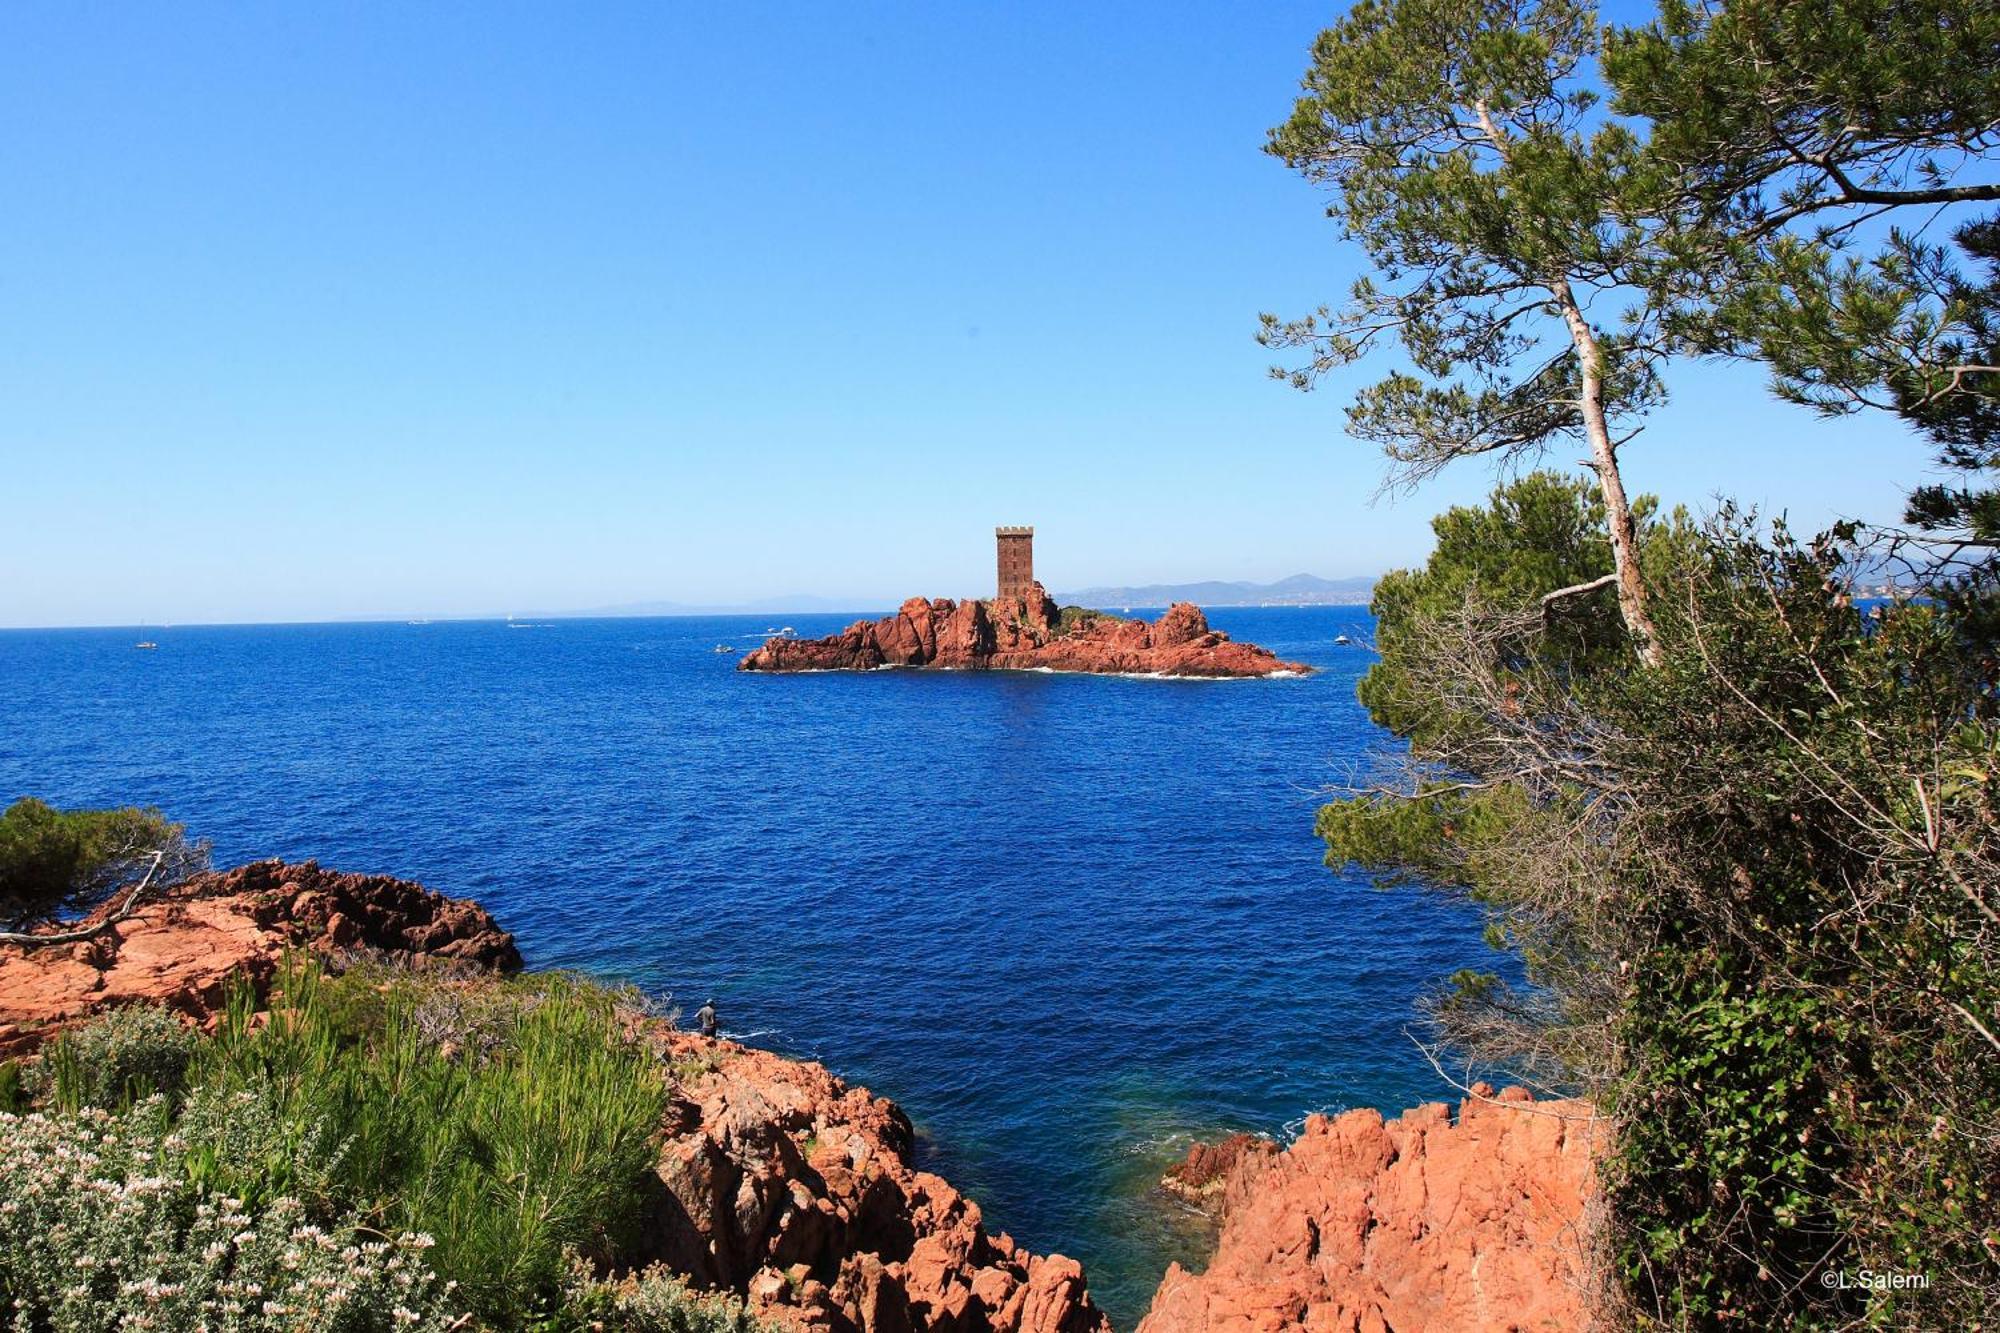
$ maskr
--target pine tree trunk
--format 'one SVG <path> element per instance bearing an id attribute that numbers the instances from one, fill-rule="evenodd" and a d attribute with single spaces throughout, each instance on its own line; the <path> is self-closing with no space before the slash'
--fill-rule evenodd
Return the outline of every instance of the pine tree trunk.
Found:
<path id="1" fill-rule="evenodd" d="M 1602 355 L 1598 343 L 1566 280 L 1555 285 L 1554 293 L 1572 337 L 1579 363 L 1581 384 L 1579 407 L 1605 507 L 1621 615 L 1641 662 L 1656 667 L 1662 658 L 1657 633 L 1650 615 L 1648 592 L 1638 566 L 1636 525 L 1624 487 L 1604 408 Z"/>
<path id="2" fill-rule="evenodd" d="M 1604 409 L 1602 354 L 1595 336 L 1565 275 L 1547 285 L 1571 334 L 1580 369 L 1579 407 L 1606 511 L 1621 616 L 1641 661 L 1649 667 L 1660 665 L 1661 651 L 1649 610 L 1648 592 L 1638 566 L 1636 525 L 1623 484 Z M 1496 124 L 1485 101 L 1473 103 L 1477 119 L 1495 152 L 1504 163 L 1510 160 L 1512 141 Z"/>

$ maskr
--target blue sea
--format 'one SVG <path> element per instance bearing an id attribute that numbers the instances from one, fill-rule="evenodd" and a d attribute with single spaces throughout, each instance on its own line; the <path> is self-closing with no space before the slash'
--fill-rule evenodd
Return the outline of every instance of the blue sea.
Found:
<path id="1" fill-rule="evenodd" d="M 62 805 L 155 804 L 212 841 L 218 865 L 274 855 L 413 878 L 492 908 L 531 963 L 631 979 L 692 1009 L 713 995 L 733 1036 L 808 1057 L 899 1101 L 919 1127 L 925 1162 L 980 1201 L 991 1229 L 1084 1260 L 1094 1292 L 1122 1329 L 1136 1323 L 1168 1258 L 1201 1261 L 1201 1231 L 1150 1188 L 1193 1139 L 1242 1128 L 1283 1135 L 1314 1109 L 1402 1106 L 1451 1094 L 1407 1037 L 1416 996 L 1458 967 L 1491 965 L 1474 908 L 1432 893 L 1380 889 L 1325 866 L 1311 828 L 1320 791 L 1389 739 L 1372 727 L 1352 695 L 1368 650 L 1333 642 L 1371 630 L 1362 608 L 1216 609 L 1215 626 L 1321 669 L 1305 679 L 1205 682 L 1015 673 L 740 674 L 715 645 L 753 646 L 769 626 L 828 634 L 854 617 L 816 616 L 347 624 L 0 632 L 0 800 L 31 793 Z"/>

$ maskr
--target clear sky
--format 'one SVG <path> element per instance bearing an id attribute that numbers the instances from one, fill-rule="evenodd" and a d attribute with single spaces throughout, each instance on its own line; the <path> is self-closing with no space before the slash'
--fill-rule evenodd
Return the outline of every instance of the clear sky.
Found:
<path id="1" fill-rule="evenodd" d="M 1431 513 L 1492 483 L 1476 464 L 1403 499 L 1375 501 L 1381 459 L 1342 433 L 1345 392 L 1380 367 L 1305 396 L 1265 379 L 1257 312 L 1298 313 L 1345 290 L 1357 267 L 1312 189 L 1258 149 L 1284 113 L 1329 4 L 1200 5 L 16 4 L 0 14 L 0 626 L 506 613 L 663 599 L 711 604 L 806 592 L 868 605 L 988 589 L 993 524 L 1037 524 L 1037 569 L 1051 586 L 1370 573 L 1423 558 Z M 1815 525 L 1838 514 L 1889 518 L 1926 452 L 1888 421 L 1821 422 L 1768 400 L 1754 371 L 1696 368 L 1676 376 L 1676 401 L 1627 452 L 1629 485 L 1699 506 L 1725 492 Z"/>

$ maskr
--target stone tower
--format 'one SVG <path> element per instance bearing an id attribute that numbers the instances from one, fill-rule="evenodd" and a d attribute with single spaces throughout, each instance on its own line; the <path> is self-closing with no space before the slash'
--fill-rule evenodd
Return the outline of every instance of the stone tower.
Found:
<path id="1" fill-rule="evenodd" d="M 1034 580 L 1032 546 L 1034 528 L 1030 526 L 1001 526 L 996 529 L 998 565 L 998 597 L 1001 601 L 1029 598 Z"/>

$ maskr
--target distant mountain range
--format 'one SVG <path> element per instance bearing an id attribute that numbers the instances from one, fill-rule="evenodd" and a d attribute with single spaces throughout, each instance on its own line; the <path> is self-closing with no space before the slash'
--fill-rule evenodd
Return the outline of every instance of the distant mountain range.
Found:
<path id="1" fill-rule="evenodd" d="M 1298 574 L 1268 584 L 1237 581 L 1209 581 L 1180 584 L 1159 584 L 1124 587 L 1096 587 L 1056 594 L 1057 602 L 1099 608 L 1163 606 L 1176 601 L 1188 601 L 1204 607 L 1284 605 L 1288 606 L 1365 604 L 1369 599 L 1375 579 L 1367 577 L 1331 580 L 1308 574 Z"/>
<path id="2" fill-rule="evenodd" d="M 1301 573 L 1269 584 L 1217 581 L 1120 587 L 1094 587 L 1054 595 L 1059 603 L 1100 608 L 1159 607 L 1177 601 L 1189 601 L 1207 607 L 1277 605 L 1350 605 L 1368 602 L 1374 580 L 1370 578 L 1331 580 Z M 662 600 L 626 603 L 580 610 L 532 612 L 529 618 L 706 616 L 740 614 L 769 615 L 816 613 L 858 613 L 871 610 L 871 600 L 802 594 L 729 604 L 696 604 Z M 893 604 L 885 603 L 875 610 L 893 609 Z"/>

